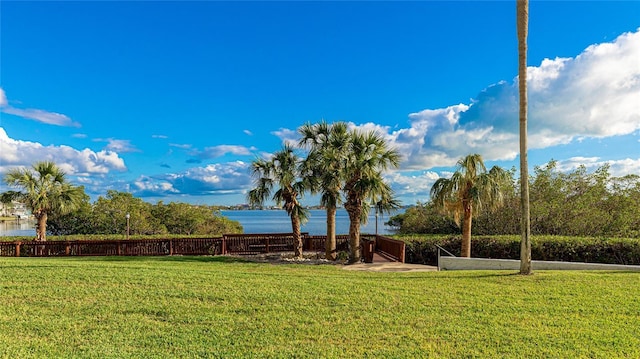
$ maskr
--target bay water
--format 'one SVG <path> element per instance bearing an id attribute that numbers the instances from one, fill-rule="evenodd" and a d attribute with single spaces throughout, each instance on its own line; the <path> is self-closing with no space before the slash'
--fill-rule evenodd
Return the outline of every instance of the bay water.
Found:
<path id="1" fill-rule="evenodd" d="M 291 232 L 291 224 L 290 219 L 285 210 L 223 210 L 222 215 L 230 219 L 239 221 L 243 228 L 245 233 L 287 233 Z M 307 232 L 311 235 L 326 235 L 326 211 L 319 209 L 311 209 L 308 222 L 302 225 L 301 232 Z M 377 233 L 376 230 L 376 215 L 374 210 L 369 213 L 367 224 L 361 224 L 361 233 L 372 234 L 390 234 L 394 233 L 394 229 L 383 224 L 389 220 L 389 215 L 378 215 L 377 222 Z M 336 216 L 336 234 L 349 234 L 349 218 L 345 209 L 338 209 Z"/>
<path id="2" fill-rule="evenodd" d="M 291 233 L 291 222 L 285 210 L 222 210 L 222 215 L 230 219 L 239 221 L 243 228 L 245 233 Z M 21 220 L 20 222 L 16 221 L 0 221 L 0 236 L 35 236 L 35 222 L 32 220 Z M 322 235 L 326 234 L 326 210 L 312 209 L 310 212 L 309 221 L 301 227 L 302 232 L 307 232 L 312 235 Z M 371 211 L 369 215 L 367 224 L 361 225 L 361 233 L 374 234 L 390 234 L 394 233 L 394 229 L 383 224 L 389 220 L 389 215 L 379 215 L 377 219 L 377 229 L 375 211 Z M 343 209 L 339 209 L 336 215 L 336 234 L 348 234 L 349 228 L 349 220 L 347 212 Z"/>
<path id="3" fill-rule="evenodd" d="M 35 236 L 35 221 L 31 219 L 22 219 L 20 220 L 12 220 L 0 221 L 0 236 Z"/>

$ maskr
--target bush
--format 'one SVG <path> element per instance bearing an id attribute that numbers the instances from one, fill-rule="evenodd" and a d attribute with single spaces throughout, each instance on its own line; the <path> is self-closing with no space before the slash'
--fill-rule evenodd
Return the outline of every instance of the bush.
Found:
<path id="1" fill-rule="evenodd" d="M 640 240 L 636 239 L 547 236 L 534 236 L 532 240 L 532 260 L 583 262 L 633 265 L 640 265 Z M 405 261 L 409 263 L 437 265 L 437 245 L 457 256 L 460 255 L 461 236 L 431 235 L 433 236 L 396 236 L 396 239 L 403 240 L 406 244 Z M 472 257 L 485 258 L 520 259 L 520 236 L 477 236 L 472 238 L 472 246 L 471 253 Z"/>
<path id="2" fill-rule="evenodd" d="M 110 240 L 124 240 L 127 238 L 122 234 L 75 234 L 73 235 L 67 235 L 47 236 L 47 241 L 81 241 L 85 240 L 89 241 Z M 216 234 L 208 235 L 189 235 L 167 234 L 159 234 L 155 235 L 130 235 L 130 240 L 145 240 L 168 239 L 195 238 L 218 238 L 222 236 Z M 35 240 L 35 236 L 0 236 L 0 242 L 11 242 L 18 241 L 27 242 Z"/>

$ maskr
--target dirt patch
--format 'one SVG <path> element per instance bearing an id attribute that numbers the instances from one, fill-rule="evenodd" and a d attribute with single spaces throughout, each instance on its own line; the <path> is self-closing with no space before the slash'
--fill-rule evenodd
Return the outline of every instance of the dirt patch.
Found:
<path id="1" fill-rule="evenodd" d="M 265 253 L 254 255 L 249 255 L 237 256 L 243 259 L 253 262 L 279 264 L 296 264 L 319 265 L 341 265 L 346 263 L 343 261 L 331 261 L 326 259 L 324 253 L 320 252 L 303 252 L 303 258 L 296 258 L 293 252 L 282 252 L 280 253 Z"/>

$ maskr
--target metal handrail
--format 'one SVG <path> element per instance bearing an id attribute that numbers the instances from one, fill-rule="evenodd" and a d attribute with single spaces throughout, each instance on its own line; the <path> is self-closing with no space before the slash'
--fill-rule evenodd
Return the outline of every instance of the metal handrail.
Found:
<path id="1" fill-rule="evenodd" d="M 440 263 L 441 251 L 443 251 L 449 255 L 450 256 L 455 257 L 457 257 L 445 249 L 440 246 L 436 244 L 434 245 L 438 248 L 437 255 L 437 261 L 438 271 L 442 270 L 441 269 Z"/>
<path id="2" fill-rule="evenodd" d="M 449 256 L 456 257 L 456 256 L 448 251 L 442 247 L 436 244 L 435 245 L 438 249 L 438 257 L 440 257 L 440 250 L 441 250 L 448 254 Z"/>

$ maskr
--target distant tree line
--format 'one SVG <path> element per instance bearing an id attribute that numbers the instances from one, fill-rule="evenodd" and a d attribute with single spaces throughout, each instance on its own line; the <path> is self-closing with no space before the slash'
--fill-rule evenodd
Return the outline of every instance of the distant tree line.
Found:
<path id="1" fill-rule="evenodd" d="M 533 235 L 549 235 L 640 238 L 640 176 L 634 174 L 621 177 L 612 177 L 609 172 L 609 166 L 605 165 L 590 173 L 584 165 L 566 174 L 558 170 L 556 161 L 551 160 L 547 165 L 535 167 L 534 174 L 529 180 L 530 191 L 531 231 Z M 511 179 L 503 184 L 502 192 L 504 197 L 502 206 L 483 211 L 473 221 L 472 234 L 479 235 L 520 234 L 520 203 L 518 182 L 515 176 L 515 169 L 508 172 Z M 397 227 L 401 234 L 419 233 L 426 234 L 460 234 L 460 228 L 452 218 L 443 214 L 435 203 L 428 201 L 408 209 L 402 214 L 392 217 L 388 223 Z"/>
<path id="2" fill-rule="evenodd" d="M 242 233 L 242 227 L 239 222 L 231 220 L 221 215 L 216 207 L 173 202 L 166 204 L 161 201 L 156 204 L 152 204 L 135 197 L 129 193 L 109 190 L 105 197 L 100 197 L 93 203 L 89 203 L 89 197 L 85 194 L 83 200 L 76 210 L 65 214 L 55 212 L 49 215 L 47 226 L 47 233 L 54 235 L 91 234 L 125 234 L 127 223 L 127 214 L 129 214 L 129 234 L 134 235 L 159 235 L 166 234 L 189 235 L 220 235 L 224 233 Z"/>

